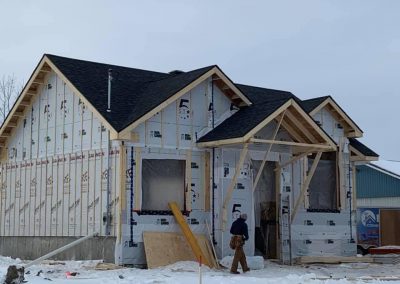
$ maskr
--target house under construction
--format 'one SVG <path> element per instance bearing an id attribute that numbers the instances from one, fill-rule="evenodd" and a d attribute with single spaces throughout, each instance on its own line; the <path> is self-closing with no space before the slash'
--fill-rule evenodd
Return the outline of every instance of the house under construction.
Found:
<path id="1" fill-rule="evenodd" d="M 245 247 L 246 255 L 260 254 L 289 263 L 299 256 L 352 256 L 356 254 L 356 199 L 353 192 L 355 162 L 372 160 L 358 139 L 364 133 L 330 96 L 303 101 L 289 92 L 236 84 L 216 65 L 187 72 L 177 71 L 162 73 L 85 61 L 46 54 L 42 58 L 0 129 L 1 170 L 0 213 L 0 254 L 32 259 L 83 236 L 98 232 L 100 237 L 84 243 L 83 247 L 60 254 L 59 258 L 91 259 L 106 258 L 120 264 L 145 265 L 143 232 L 179 232 L 179 228 L 168 206 L 168 202 L 176 201 L 193 232 L 207 234 L 208 223 L 219 258 L 234 253 L 229 247 L 229 225 L 242 213 L 247 213 L 250 238 Z"/>

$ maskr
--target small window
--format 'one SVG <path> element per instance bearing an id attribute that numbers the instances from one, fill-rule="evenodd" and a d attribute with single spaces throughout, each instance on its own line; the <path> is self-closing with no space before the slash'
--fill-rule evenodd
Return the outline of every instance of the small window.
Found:
<path id="1" fill-rule="evenodd" d="M 168 203 L 173 201 L 177 203 L 180 209 L 184 211 L 185 189 L 185 160 L 169 160 L 147 159 L 142 159 L 142 210 L 146 210 L 163 211 L 170 210 Z"/>
<path id="2" fill-rule="evenodd" d="M 321 158 L 318 164 L 309 186 L 309 201 L 310 209 L 330 210 L 337 209 L 337 165 L 336 152 L 330 153 L 324 153 Z M 309 159 L 309 169 L 315 159 Z"/>

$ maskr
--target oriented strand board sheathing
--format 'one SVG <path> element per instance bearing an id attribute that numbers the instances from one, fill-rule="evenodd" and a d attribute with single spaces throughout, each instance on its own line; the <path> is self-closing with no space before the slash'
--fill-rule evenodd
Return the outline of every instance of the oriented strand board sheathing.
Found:
<path id="1" fill-rule="evenodd" d="M 197 260 L 190 247 L 182 234 L 178 233 L 162 232 L 143 232 L 143 236 L 146 256 L 147 264 L 148 268 L 155 268 L 175 263 L 179 261 L 197 261 Z M 211 267 L 215 267 L 215 260 L 213 260 L 212 254 L 209 248 L 208 239 L 203 235 L 196 235 L 196 239 L 205 255 L 206 260 L 203 260 L 203 263 L 211 263 Z"/>

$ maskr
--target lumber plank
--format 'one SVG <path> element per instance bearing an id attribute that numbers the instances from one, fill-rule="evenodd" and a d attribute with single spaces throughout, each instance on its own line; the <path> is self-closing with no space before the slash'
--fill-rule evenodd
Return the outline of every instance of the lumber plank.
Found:
<path id="1" fill-rule="evenodd" d="M 223 230 L 225 230 L 227 219 L 227 208 L 228 204 L 232 197 L 233 191 L 241 168 L 247 155 L 248 149 L 248 144 L 246 143 L 243 148 L 240 155 L 239 161 L 236 166 L 234 175 L 229 186 L 227 190 L 226 196 L 223 203 L 222 212 L 222 224 Z"/>
<path id="2" fill-rule="evenodd" d="M 197 260 L 200 261 L 200 260 L 206 265 L 210 267 L 211 267 L 209 260 L 205 258 L 205 255 L 200 246 L 198 242 L 186 221 L 183 216 L 176 202 L 171 202 L 170 201 L 169 206 L 184 235 L 192 250 Z"/>
<path id="3" fill-rule="evenodd" d="M 289 110 L 287 113 L 287 116 L 288 118 L 297 128 L 301 130 L 302 134 L 306 136 L 308 140 L 312 143 L 316 143 L 318 142 L 316 138 L 313 135 L 299 119 Z"/>
<path id="4" fill-rule="evenodd" d="M 301 188 L 300 194 L 296 201 L 295 206 L 292 213 L 291 217 L 292 217 L 291 221 L 292 223 L 294 219 L 300 204 L 303 201 L 305 192 L 309 186 L 310 183 L 318 164 L 322 154 L 322 152 L 318 152 L 315 159 L 314 160 L 310 170 Z"/>
<path id="5" fill-rule="evenodd" d="M 310 147 L 318 149 L 323 149 L 329 151 L 333 150 L 331 146 L 330 145 L 322 144 L 317 144 L 301 143 L 289 141 L 270 140 L 264 139 L 252 138 L 251 137 L 250 142 L 255 143 L 275 144 L 280 145 L 284 145 L 301 147 L 305 147 L 310 148 Z"/>
<path id="6" fill-rule="evenodd" d="M 300 154 L 301 155 L 294 156 L 288 161 L 280 165 L 273 170 L 276 171 L 277 171 L 277 170 L 285 167 L 291 164 L 292 164 L 298 160 L 308 155 L 314 151 L 312 150 L 310 150 L 305 152 Z"/>
<path id="7" fill-rule="evenodd" d="M 261 165 L 259 169 L 253 184 L 253 192 L 254 194 L 257 185 L 262 173 L 269 154 L 271 150 L 273 144 L 271 143 L 270 143 L 262 161 Z M 285 115 L 286 111 L 285 109 L 283 113 L 284 114 L 282 114 L 278 124 L 277 125 L 272 137 L 271 140 L 275 140 L 281 125 Z"/>
<path id="8" fill-rule="evenodd" d="M 322 263 L 332 264 L 347 263 L 374 263 L 374 258 L 365 256 L 361 257 L 354 257 L 332 256 L 302 256 L 304 257 L 300 257 L 295 261 L 300 264 Z"/>

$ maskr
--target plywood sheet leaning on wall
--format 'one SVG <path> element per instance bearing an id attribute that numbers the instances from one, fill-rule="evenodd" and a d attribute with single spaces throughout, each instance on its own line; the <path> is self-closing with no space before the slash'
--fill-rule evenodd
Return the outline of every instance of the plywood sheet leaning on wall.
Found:
<path id="1" fill-rule="evenodd" d="M 183 235 L 179 233 L 163 232 L 144 232 L 143 235 L 147 264 L 148 268 L 155 268 L 172 264 L 181 261 L 197 261 L 197 260 L 192 250 Z M 195 235 L 198 243 L 207 261 L 211 264 L 212 268 L 216 268 L 216 261 L 213 256 L 209 242 L 206 236 L 202 235 Z"/>

